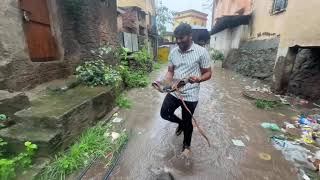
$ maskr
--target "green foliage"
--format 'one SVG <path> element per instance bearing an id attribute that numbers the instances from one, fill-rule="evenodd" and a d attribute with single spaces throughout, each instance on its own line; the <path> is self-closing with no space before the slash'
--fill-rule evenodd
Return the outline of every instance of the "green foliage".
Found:
<path id="1" fill-rule="evenodd" d="M 0 114 L 0 121 L 5 121 L 7 118 L 5 114 Z"/>
<path id="2" fill-rule="evenodd" d="M 76 77 L 82 82 L 89 86 L 109 85 L 114 86 L 115 86 L 120 82 L 121 78 L 118 72 L 111 67 L 107 66 L 104 62 L 103 60 L 94 60 L 92 61 L 88 61 L 81 65 L 76 68 Z"/>
<path id="3" fill-rule="evenodd" d="M 156 63 L 153 63 L 153 69 L 157 70 L 161 69 L 162 64 L 158 62 L 154 62 Z"/>
<path id="4" fill-rule="evenodd" d="M 0 158 L 0 179 L 2 180 L 9 179 L 13 179 L 16 175 L 16 171 L 17 169 L 21 169 L 29 167 L 32 163 L 32 158 L 38 148 L 36 144 L 32 144 L 31 142 L 25 142 L 25 148 L 26 146 L 25 152 L 18 154 L 18 155 L 11 158 L 10 159 L 8 158 L 3 157 L 3 155 L 4 154 L 0 153 L 1 160 Z M 0 138 L 0 150 L 3 151 L 3 148 L 7 143 Z"/>
<path id="5" fill-rule="evenodd" d="M 7 141 L 6 143 L 1 137 L 0 140 L 0 157 L 4 156 L 3 155 L 4 150 L 5 152 L 5 146 L 7 145 Z"/>
<path id="6" fill-rule="evenodd" d="M 48 165 L 42 173 L 40 178 L 45 180 L 50 179 L 66 179 L 66 176 L 74 172 L 79 169 L 84 167 L 88 165 L 94 157 L 101 157 L 107 154 L 117 152 L 119 147 L 119 143 L 124 143 L 123 139 L 127 140 L 128 137 L 126 133 L 121 133 L 119 138 L 112 142 L 112 138 L 108 135 L 110 130 L 110 126 L 104 126 L 99 124 L 94 127 L 87 130 L 80 138 L 77 143 L 71 146 L 69 150 L 66 152 L 61 153 L 57 156 L 55 158 L 52 163 Z"/>
<path id="7" fill-rule="evenodd" d="M 212 48 L 211 50 L 210 48 L 210 53 L 209 51 L 212 60 L 217 61 L 218 60 L 219 61 L 223 61 L 224 60 L 224 56 L 223 53 L 217 50 Z"/>
<path id="8" fill-rule="evenodd" d="M 114 54 L 115 58 L 119 60 L 121 61 L 119 62 L 127 62 L 128 57 L 128 53 L 131 51 L 129 49 L 121 46 L 119 46 L 115 49 Z"/>
<path id="9" fill-rule="evenodd" d="M 117 98 L 116 100 L 117 106 L 121 107 L 119 108 L 124 108 L 129 109 L 130 107 L 131 109 L 133 102 L 126 98 L 124 94 L 120 94 Z"/>
<path id="10" fill-rule="evenodd" d="M 149 83 L 150 82 L 149 79 L 146 74 L 145 74 L 141 72 L 135 72 L 131 71 L 131 73 L 126 77 L 125 81 L 126 85 L 130 88 L 133 88 L 146 87 Z"/>
<path id="11" fill-rule="evenodd" d="M 168 24 L 172 24 L 173 22 L 173 17 L 175 13 L 172 11 L 167 7 L 162 4 L 162 1 L 160 1 L 160 3 L 156 10 L 157 19 L 156 20 L 158 31 L 160 37 L 163 37 L 167 31 L 166 27 L 167 27 Z"/>
<path id="12" fill-rule="evenodd" d="M 16 164 L 15 164 L 14 160 L 2 159 L 0 159 L 0 179 L 3 180 L 12 179 L 16 176 L 15 169 Z"/>
<path id="13" fill-rule="evenodd" d="M 146 72 L 141 71 L 137 71 L 131 70 L 128 66 L 124 66 L 122 65 L 120 66 L 119 66 L 118 70 L 121 75 L 123 81 L 126 87 L 131 88 L 133 88 L 146 87 L 149 83 L 150 82 L 148 77 L 146 74 Z"/>
<path id="14" fill-rule="evenodd" d="M 144 64 L 151 61 L 151 56 L 148 51 L 146 47 L 143 47 L 142 49 L 134 53 L 134 59 L 141 64 Z"/>
<path id="15" fill-rule="evenodd" d="M 269 101 L 257 99 L 255 103 L 257 108 L 268 110 L 270 110 L 274 108 L 279 107 L 281 104 L 279 102 Z"/>

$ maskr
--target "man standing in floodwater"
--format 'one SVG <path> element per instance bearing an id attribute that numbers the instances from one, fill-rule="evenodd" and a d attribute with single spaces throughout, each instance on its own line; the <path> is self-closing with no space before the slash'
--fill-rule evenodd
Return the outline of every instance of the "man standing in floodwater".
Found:
<path id="1" fill-rule="evenodd" d="M 181 94 L 186 105 L 191 112 L 190 114 L 181 101 L 178 95 L 174 92 L 167 94 L 163 102 L 160 114 L 162 118 L 171 122 L 178 124 L 178 126 L 175 133 L 178 137 L 183 131 L 184 137 L 182 149 L 183 154 L 189 154 L 190 152 L 191 140 L 193 131 L 192 116 L 198 103 L 200 86 L 200 83 L 209 80 L 212 74 L 210 56 L 206 49 L 196 44 L 192 40 L 192 27 L 188 24 L 182 23 L 174 30 L 174 34 L 178 47 L 175 48 L 170 52 L 169 57 L 168 70 L 166 74 L 166 81 L 171 83 L 173 79 L 178 79 L 189 78 L 189 83 L 184 86 L 181 90 Z M 181 106 L 182 110 L 182 120 L 174 114 L 175 110 Z"/>

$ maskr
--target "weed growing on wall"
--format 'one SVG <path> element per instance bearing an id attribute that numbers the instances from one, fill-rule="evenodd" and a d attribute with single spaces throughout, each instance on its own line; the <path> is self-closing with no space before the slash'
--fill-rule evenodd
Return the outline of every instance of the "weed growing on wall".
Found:
<path id="1" fill-rule="evenodd" d="M 209 51 L 210 55 L 212 60 L 217 61 L 223 61 L 225 57 L 224 57 L 223 53 L 218 50 L 211 48 Z"/>
<path id="2" fill-rule="evenodd" d="M 128 139 L 128 135 L 123 131 L 120 135 L 118 139 L 113 140 L 111 136 L 111 125 L 104 125 L 100 123 L 94 127 L 91 128 L 86 131 L 75 144 L 70 147 L 68 151 L 63 152 L 56 156 L 54 160 L 45 168 L 40 177 L 40 179 L 46 180 L 51 179 L 65 179 L 70 174 L 86 166 L 96 157 L 102 157 L 109 154 L 113 155 L 118 152 Z M 108 159 L 107 165 L 111 163 L 113 159 Z"/>
<path id="3" fill-rule="evenodd" d="M 6 149 L 7 142 L 0 138 L 0 179 L 2 180 L 13 179 L 16 177 L 16 173 L 17 169 L 21 170 L 26 168 L 30 166 L 32 163 L 32 158 L 38 148 L 37 145 L 30 142 L 25 142 L 25 150 L 24 152 L 17 155 L 11 156 L 13 155 L 7 156 L 9 157 L 4 156 L 4 152 L 6 152 L 5 147 Z"/>

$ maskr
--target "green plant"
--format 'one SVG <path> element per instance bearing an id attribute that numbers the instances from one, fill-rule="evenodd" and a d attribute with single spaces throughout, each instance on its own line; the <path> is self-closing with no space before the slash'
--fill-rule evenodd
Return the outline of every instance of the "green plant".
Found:
<path id="1" fill-rule="evenodd" d="M 149 83 L 149 79 L 147 75 L 144 72 L 140 71 L 136 71 L 130 70 L 128 66 L 119 66 L 118 70 L 121 75 L 123 81 L 126 86 L 126 87 L 133 88 L 146 87 Z"/>
<path id="2" fill-rule="evenodd" d="M 0 157 L 4 156 L 3 155 L 4 150 L 5 152 L 5 148 L 3 148 L 7 145 L 7 141 L 6 143 L 1 137 L 0 139 Z"/>
<path id="3" fill-rule="evenodd" d="M 142 72 L 131 72 L 125 80 L 126 85 L 130 88 L 133 88 L 146 87 L 149 83 L 150 82 L 148 77 Z"/>
<path id="4" fill-rule="evenodd" d="M 26 168 L 30 166 L 32 162 L 32 158 L 38 148 L 36 144 L 32 144 L 31 142 L 25 142 L 25 152 L 21 153 L 14 157 L 9 159 L 3 157 L 3 154 L 0 154 L 1 159 L 0 160 L 0 179 L 13 179 L 16 175 L 16 170 Z M 0 140 L 0 147 L 2 147 L 7 144 L 6 142 L 1 139 Z"/>
<path id="5" fill-rule="evenodd" d="M 224 60 L 224 56 L 223 53 L 218 50 L 211 48 L 209 52 L 212 60 L 217 61 L 215 60 L 222 61 Z"/>
<path id="6" fill-rule="evenodd" d="M 117 106 L 121 107 L 119 108 L 124 108 L 129 109 L 130 107 L 131 109 L 133 102 L 126 98 L 124 94 L 120 94 L 117 98 L 116 100 Z"/>
<path id="7" fill-rule="evenodd" d="M 146 47 L 143 47 L 142 49 L 138 51 L 133 54 L 135 60 L 140 63 L 142 64 L 143 63 L 150 62 L 151 60 L 151 56 Z"/>
<path id="8" fill-rule="evenodd" d="M 89 129 L 84 133 L 82 135 L 79 139 L 75 144 L 71 146 L 69 150 L 65 152 L 63 152 L 56 156 L 54 160 L 46 167 L 42 173 L 40 178 L 45 180 L 50 179 L 66 179 L 66 176 L 74 172 L 79 169 L 84 167 L 88 165 L 94 157 L 101 157 L 107 154 L 117 152 L 118 145 L 123 138 L 127 139 L 128 137 L 126 133 L 124 132 L 121 133 L 119 138 L 112 142 L 112 137 L 108 136 L 111 126 L 106 126 L 99 124 L 94 127 Z"/>
<path id="9" fill-rule="evenodd" d="M 3 121 L 7 119 L 6 115 L 4 114 L 0 114 L 0 121 Z"/>
<path id="10" fill-rule="evenodd" d="M 101 59 L 102 58 L 106 55 L 110 54 L 113 50 L 113 48 L 107 44 L 105 45 L 104 45 L 95 50 L 91 50 L 91 53 L 96 57 Z"/>
<path id="11" fill-rule="evenodd" d="M 12 179 L 16 176 L 15 169 L 15 164 L 14 160 L 2 159 L 0 159 L 0 179 L 3 180 Z"/>
<path id="12" fill-rule="evenodd" d="M 154 63 L 153 64 L 153 69 L 157 70 L 161 69 L 162 64 L 160 63 L 156 62 Z"/>
<path id="13" fill-rule="evenodd" d="M 115 58 L 119 60 L 120 60 L 121 63 L 126 62 L 127 62 L 128 57 L 128 53 L 131 51 L 129 49 L 122 46 L 119 46 L 115 49 L 114 54 Z M 124 65 L 123 63 L 122 65 Z M 127 65 L 126 63 L 125 65 Z"/>
<path id="14" fill-rule="evenodd" d="M 279 107 L 281 104 L 279 102 L 269 101 L 258 99 L 255 103 L 257 108 L 268 110 L 270 110 L 276 107 Z"/>
<path id="15" fill-rule="evenodd" d="M 140 67 L 139 66 L 139 71 L 143 71 L 143 72 L 147 73 L 148 69 L 148 65 L 152 65 L 152 60 L 151 56 L 146 47 L 143 47 L 142 49 L 134 53 L 133 56 L 134 59 Z"/>
<path id="16" fill-rule="evenodd" d="M 103 60 L 95 60 L 91 61 L 88 61 L 81 65 L 76 68 L 76 77 L 82 82 L 89 86 L 107 85 L 116 86 L 121 80 L 121 78 L 118 72 L 111 67 L 107 66 L 104 62 Z"/>

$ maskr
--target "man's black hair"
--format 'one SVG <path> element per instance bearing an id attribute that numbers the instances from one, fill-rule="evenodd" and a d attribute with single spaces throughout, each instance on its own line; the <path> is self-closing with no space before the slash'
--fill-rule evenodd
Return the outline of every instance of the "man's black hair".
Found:
<path id="1" fill-rule="evenodd" d="M 178 37 L 190 36 L 192 33 L 192 28 L 189 24 L 185 23 L 180 23 L 182 24 L 178 25 L 174 31 L 174 35 Z"/>

